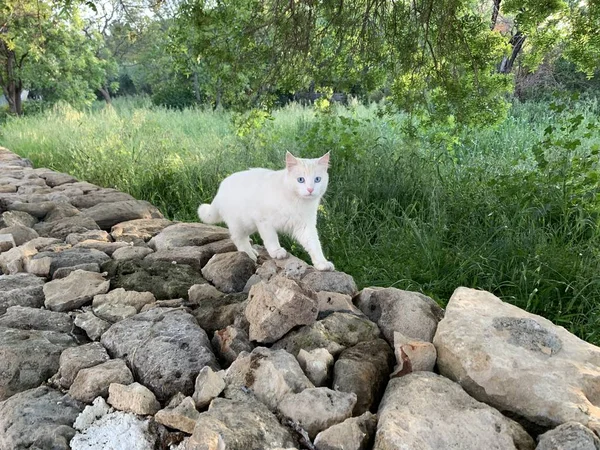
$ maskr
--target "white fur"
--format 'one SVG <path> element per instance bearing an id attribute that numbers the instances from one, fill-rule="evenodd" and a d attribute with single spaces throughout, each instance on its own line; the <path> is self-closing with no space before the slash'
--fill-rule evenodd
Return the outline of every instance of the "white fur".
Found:
<path id="1" fill-rule="evenodd" d="M 256 261 L 257 254 L 250 244 L 249 236 L 258 231 L 270 256 L 279 260 L 287 256 L 287 252 L 280 246 L 277 233 L 284 233 L 290 235 L 304 247 L 311 257 L 314 267 L 319 270 L 333 270 L 335 266 L 324 257 L 316 228 L 318 205 L 327 188 L 329 153 L 318 159 L 304 159 L 296 158 L 288 152 L 286 159 L 286 169 L 275 171 L 259 168 L 235 173 L 223 180 L 211 205 L 202 204 L 197 211 L 202 222 L 214 224 L 223 220 L 228 226 L 231 237 L 238 250 L 245 252 Z M 304 177 L 304 183 L 297 182 L 299 177 Z M 315 182 L 315 177 L 321 177 L 321 182 Z"/>

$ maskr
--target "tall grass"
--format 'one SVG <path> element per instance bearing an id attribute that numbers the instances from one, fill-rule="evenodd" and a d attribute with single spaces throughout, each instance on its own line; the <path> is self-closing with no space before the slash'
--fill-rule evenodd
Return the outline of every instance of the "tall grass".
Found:
<path id="1" fill-rule="evenodd" d="M 212 200 L 220 181 L 230 173 L 254 166 L 281 168 L 286 149 L 305 157 L 333 151 L 330 187 L 318 225 L 326 253 L 339 269 L 352 274 L 360 286 L 377 285 L 422 291 L 444 304 L 458 285 L 490 290 L 507 301 L 547 317 L 592 342 L 600 343 L 600 234 L 598 230 L 596 200 L 578 194 L 582 188 L 572 182 L 576 174 L 562 176 L 555 163 L 543 170 L 534 146 L 544 140 L 544 129 L 562 119 L 544 103 L 515 104 L 508 119 L 496 129 L 468 130 L 456 135 L 435 127 L 407 128 L 404 118 L 397 116 L 378 117 L 376 108 L 358 105 L 337 111 L 337 115 L 318 114 L 311 108 L 292 105 L 274 112 L 272 118 L 263 115 L 239 117 L 227 112 L 198 109 L 175 111 L 153 107 L 143 99 L 117 100 L 114 107 L 80 112 L 64 106 L 38 116 L 9 120 L 2 128 L 0 143 L 41 166 L 67 172 L 81 179 L 122 190 L 155 204 L 170 218 L 193 221 L 198 203 Z M 598 104 L 592 101 L 576 106 L 585 124 L 598 114 Z M 590 148 L 600 143 L 597 136 L 582 137 L 580 148 Z M 546 158 L 562 158 L 560 150 L 546 144 Z M 284 244 L 302 257 L 306 255 L 289 239 Z"/>

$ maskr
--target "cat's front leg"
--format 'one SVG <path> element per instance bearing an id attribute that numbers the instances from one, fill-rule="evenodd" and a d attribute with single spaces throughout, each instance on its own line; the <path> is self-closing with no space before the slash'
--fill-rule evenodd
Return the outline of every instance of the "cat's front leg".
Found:
<path id="1" fill-rule="evenodd" d="M 287 251 L 283 248 L 281 246 L 279 242 L 277 232 L 274 227 L 269 224 L 265 222 L 260 222 L 256 224 L 259 233 L 268 252 L 270 257 L 276 259 L 283 259 L 287 257 Z"/>
<path id="2" fill-rule="evenodd" d="M 333 264 L 325 258 L 322 249 L 316 228 L 311 226 L 296 235 L 296 240 L 303 246 L 310 256 L 314 267 L 320 271 L 332 271 L 335 269 Z"/>

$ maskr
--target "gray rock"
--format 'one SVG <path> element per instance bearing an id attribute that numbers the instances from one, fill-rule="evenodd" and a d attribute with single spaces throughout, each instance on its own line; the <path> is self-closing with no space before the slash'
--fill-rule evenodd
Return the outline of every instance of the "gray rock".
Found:
<path id="1" fill-rule="evenodd" d="M 308 271 L 302 279 L 302 283 L 309 288 L 316 292 L 323 291 L 334 292 L 354 296 L 358 291 L 356 284 L 352 276 L 342 272 L 332 271 Z"/>
<path id="2" fill-rule="evenodd" d="M 354 346 L 343 351 L 336 362 L 334 368 L 333 388 L 339 391 L 356 393 L 357 400 L 353 414 L 358 415 L 370 410 L 375 411 L 385 389 L 393 365 L 394 359 L 392 350 L 385 340 L 381 339 L 361 342 Z"/>
<path id="3" fill-rule="evenodd" d="M 437 357 L 437 352 L 433 343 L 408 338 L 400 333 L 394 331 L 394 349 L 397 365 L 392 376 L 401 376 L 411 372 L 424 371 L 433 371 Z"/>
<path id="4" fill-rule="evenodd" d="M 67 267 L 62 267 L 55 270 L 51 278 L 54 280 L 65 278 L 75 271 L 80 270 L 88 272 L 93 272 L 100 273 L 100 266 L 96 263 L 84 263 L 86 264 L 81 264 L 73 266 Z"/>
<path id="5" fill-rule="evenodd" d="M 112 242 L 111 236 L 105 231 L 101 230 L 94 230 L 83 233 L 73 233 L 67 236 L 65 240 L 66 244 L 75 245 L 85 241 L 90 240 L 104 242 Z"/>
<path id="6" fill-rule="evenodd" d="M 68 396 L 47 387 L 43 386 L 16 394 L 9 399 L 0 403 L 0 450 L 44 449 L 61 450 L 70 450 L 69 442 L 76 432 L 71 426 L 84 406 Z"/>
<path id="7" fill-rule="evenodd" d="M 49 171 L 40 175 L 41 178 L 45 179 L 46 184 L 51 187 L 54 187 L 68 183 L 72 183 L 78 181 L 70 175 L 63 173 Z"/>
<path id="8" fill-rule="evenodd" d="M 19 392 L 36 387 L 53 375 L 58 369 L 60 355 L 65 348 L 75 345 L 74 340 L 68 335 L 51 331 L 25 330 L 20 330 L 9 328 L 0 328 L 0 402 Z"/>
<path id="9" fill-rule="evenodd" d="M 341 449 L 348 450 L 370 450 L 372 440 L 374 436 L 377 423 L 377 417 L 370 412 L 366 412 L 358 417 L 346 419 L 344 422 L 334 425 L 318 434 L 313 442 L 317 450 L 337 450 Z"/>
<path id="10" fill-rule="evenodd" d="M 303 349 L 301 349 L 297 356 L 297 359 L 304 372 L 313 384 L 318 387 L 326 385 L 329 378 L 331 368 L 333 367 L 334 359 L 332 355 L 326 349 L 322 348 L 309 351 L 308 352 Z"/>
<path id="11" fill-rule="evenodd" d="M 48 213 L 44 216 L 44 220 L 47 224 L 78 215 L 81 213 L 78 209 L 67 203 L 53 203 L 52 207 L 48 211 Z M 44 230 L 48 230 L 52 228 L 52 226 L 46 225 L 42 225 Z"/>
<path id="12" fill-rule="evenodd" d="M 26 212 L 31 215 L 39 219 L 44 218 L 48 213 L 55 205 L 55 203 L 50 201 L 35 203 L 27 203 L 18 201 L 14 202 L 7 206 L 7 209 L 13 211 L 21 211 Z"/>
<path id="13" fill-rule="evenodd" d="M 219 290 L 226 293 L 242 292 L 247 281 L 256 269 L 256 265 L 252 259 L 244 252 L 235 252 L 222 253 L 214 255 L 201 270 L 204 277 Z"/>
<path id="14" fill-rule="evenodd" d="M 221 362 L 227 367 L 235 361 L 241 352 L 251 352 L 254 347 L 250 342 L 248 335 L 245 331 L 234 326 L 227 326 L 226 328 L 215 331 L 215 332 L 211 341 L 215 353 Z"/>
<path id="15" fill-rule="evenodd" d="M 410 449 L 419 450 L 434 450 L 455 448 L 463 450 L 507 450 L 511 449 L 532 450 L 535 446 L 533 439 L 515 422 L 505 417 L 498 411 L 473 399 L 457 384 L 445 378 L 430 372 L 416 372 L 403 377 L 390 380 L 378 412 L 379 418 L 375 441 L 374 450 Z"/>
<path id="16" fill-rule="evenodd" d="M 118 202 L 135 200 L 131 195 L 111 189 L 97 189 L 89 191 L 83 195 L 75 196 L 70 199 L 71 204 L 77 208 L 81 209 L 90 208 L 102 203 L 104 208 L 108 208 L 112 207 L 105 204 L 109 203 L 112 204 Z"/>
<path id="17" fill-rule="evenodd" d="M 102 252 L 110 256 L 117 250 L 125 247 L 129 247 L 129 244 L 122 242 L 106 242 L 88 239 L 80 242 L 74 245 L 74 248 L 83 248 L 94 249 Z"/>
<path id="18" fill-rule="evenodd" d="M 110 283 L 103 278 L 102 274 L 80 270 L 76 270 L 63 279 L 54 280 L 45 284 L 43 290 L 45 297 L 45 306 L 49 309 L 60 312 L 67 311 L 78 308 L 87 303 L 91 302 L 94 296 L 108 292 Z"/>
<path id="19" fill-rule="evenodd" d="M 112 258 L 117 261 L 138 260 L 144 259 L 149 254 L 153 253 L 152 249 L 146 247 L 136 246 L 132 247 L 128 246 L 115 250 L 112 254 Z"/>
<path id="20" fill-rule="evenodd" d="M 333 312 L 337 311 L 342 312 L 350 312 L 354 314 L 362 315 L 362 311 L 352 304 L 352 297 L 346 294 L 342 294 L 334 292 L 321 291 L 317 293 L 319 313 Z M 329 272 L 321 272 L 325 274 Z"/>
<path id="21" fill-rule="evenodd" d="M 600 450 L 600 441 L 591 430 L 576 422 L 568 422 L 543 434 L 538 437 L 538 445 L 535 450 Z"/>
<path id="22" fill-rule="evenodd" d="M 127 290 L 145 291 L 152 292 L 156 299 L 163 300 L 181 298 L 187 299 L 189 289 L 193 284 L 207 283 L 198 271 L 187 265 L 181 264 L 172 264 L 164 262 L 153 262 L 142 260 L 129 260 L 127 261 L 109 261 L 102 266 L 102 270 L 106 271 L 111 281 L 111 289 L 121 287 Z"/>
<path id="23" fill-rule="evenodd" d="M 215 299 L 206 299 L 202 301 L 195 308 L 192 313 L 197 320 L 200 326 L 208 333 L 212 333 L 217 330 L 222 329 L 235 324 L 240 318 L 244 318 L 244 311 L 247 304 L 246 299 L 246 295 L 240 294 L 231 294 Z"/>
<path id="24" fill-rule="evenodd" d="M 187 246 L 168 249 L 162 249 L 148 255 L 146 259 L 150 261 L 158 261 L 173 262 L 179 264 L 187 264 L 198 270 L 205 266 L 210 259 L 217 253 L 236 251 L 235 245 L 229 240 L 217 241 L 224 244 L 218 246 L 214 243 L 201 246 Z"/>
<path id="25" fill-rule="evenodd" d="M 93 300 L 92 305 L 94 314 L 99 317 L 110 322 L 115 322 L 132 316 L 141 311 L 142 307 L 155 301 L 154 295 L 150 292 L 146 292 L 126 291 L 120 287 L 105 294 L 96 295 Z"/>
<path id="26" fill-rule="evenodd" d="M 140 200 L 127 200 L 112 202 L 108 205 L 102 203 L 83 210 L 81 213 L 93 219 L 102 230 L 109 230 L 116 224 L 127 221 L 137 219 L 161 219 L 163 216 L 158 209 L 148 202 Z"/>
<path id="27" fill-rule="evenodd" d="M 137 380 L 151 389 L 160 401 L 164 401 L 179 392 L 189 395 L 193 394 L 195 378 L 205 365 L 219 371 L 218 364 L 212 351 L 208 337 L 191 315 L 183 311 L 164 308 L 156 308 L 116 323 L 102 335 L 101 341 L 112 356 L 124 358 L 136 374 Z"/>
<path id="28" fill-rule="evenodd" d="M 111 235 L 115 241 L 120 241 L 136 243 L 142 242 L 146 242 L 166 228 L 174 223 L 166 219 L 157 218 L 159 219 L 137 219 L 119 223 L 113 226 L 111 230 Z"/>
<path id="29" fill-rule="evenodd" d="M 19 246 L 35 238 L 39 237 L 38 233 L 34 229 L 21 225 L 15 225 L 0 229 L 0 234 L 8 234 L 13 236 L 14 241 L 17 246 Z"/>
<path id="30" fill-rule="evenodd" d="M 8 308 L 6 314 L 0 317 L 0 327 L 13 328 L 27 330 L 42 330 L 68 333 L 72 332 L 73 326 L 73 320 L 68 314 L 49 311 L 37 308 L 18 306 L 13 306 Z"/>
<path id="31" fill-rule="evenodd" d="M 126 385 L 115 383 L 111 383 L 108 390 L 109 396 L 107 401 L 115 408 L 122 411 L 129 412 L 140 415 L 154 415 L 161 407 L 153 393 L 146 387 L 136 382 Z"/>
<path id="32" fill-rule="evenodd" d="M 10 234 L 0 234 L 0 253 L 5 252 L 17 246 L 12 235 Z"/>
<path id="33" fill-rule="evenodd" d="M 356 402 L 356 395 L 353 393 L 337 392 L 325 387 L 319 387 L 317 388 L 308 388 L 299 393 L 285 395 L 279 404 L 279 410 L 282 414 L 300 425 L 308 434 L 311 439 L 314 439 L 318 433 L 334 425 L 342 422 L 352 416 L 352 411 Z"/>
<path id="34" fill-rule="evenodd" d="M 490 293 L 460 287 L 453 294 L 448 304 L 446 316 L 438 328 L 434 341 L 438 354 L 437 364 L 441 374 L 459 382 L 470 395 L 518 418 L 544 428 L 556 426 L 569 421 L 576 421 L 600 433 L 600 409 L 592 405 L 598 404 L 599 392 L 597 381 L 600 377 L 600 349 L 582 340 L 544 318 L 524 311 L 499 299 Z"/>
<path id="35" fill-rule="evenodd" d="M 167 227 L 149 241 L 149 246 L 155 250 L 161 250 L 179 247 L 190 246 L 202 246 L 217 241 L 224 240 L 229 238 L 229 233 L 227 229 L 220 227 L 198 223 L 181 223 Z"/>
<path id="36" fill-rule="evenodd" d="M 423 341 L 432 342 L 438 323 L 443 316 L 443 311 L 435 301 L 425 295 L 415 292 L 401 290 L 393 288 L 365 288 L 355 300 L 356 304 L 369 319 L 377 323 L 388 343 L 393 346 L 393 333 L 397 331 L 410 338 L 415 338 Z"/>
<path id="37" fill-rule="evenodd" d="M 10 306 L 20 306 L 38 308 L 44 305 L 44 295 L 43 290 L 44 280 L 30 274 L 18 274 L 14 275 L 0 275 L 0 315 L 4 314 Z"/>
<path id="38" fill-rule="evenodd" d="M 0 268 L 5 275 L 14 275 L 24 271 L 25 263 L 38 252 L 31 240 L 25 244 L 11 249 L 0 254 Z"/>
<path id="39" fill-rule="evenodd" d="M 355 345 L 360 342 L 376 339 L 380 336 L 380 331 L 376 324 L 363 317 L 348 313 L 336 312 L 313 324 L 292 331 L 273 345 L 273 349 L 283 349 L 296 356 L 301 349 L 309 351 L 321 348 L 327 349 L 333 356 L 337 356 L 344 349 Z"/>
<path id="40" fill-rule="evenodd" d="M 113 359 L 97 365 L 79 370 L 69 390 L 69 395 L 75 399 L 87 403 L 91 403 L 97 396 L 107 397 L 109 393 L 109 387 L 111 383 L 130 384 L 134 382 L 133 375 L 123 360 L 119 359 Z"/>
<path id="41" fill-rule="evenodd" d="M 73 233 L 84 233 L 91 230 L 98 230 L 100 229 L 94 220 L 91 218 L 82 214 L 66 217 L 49 222 L 41 222 L 35 225 L 34 228 L 41 236 L 57 238 L 63 240 L 69 235 Z"/>
<path id="42" fill-rule="evenodd" d="M 249 339 L 263 343 L 273 343 L 282 337 L 293 328 L 299 325 L 310 325 L 316 321 L 318 313 L 318 304 L 316 294 L 312 291 L 302 288 L 294 281 L 283 276 L 272 277 L 268 282 L 261 282 L 253 286 L 250 290 L 248 303 L 245 310 L 245 315 L 250 325 L 249 330 Z"/>
<path id="43" fill-rule="evenodd" d="M 32 260 L 43 258 L 51 258 L 49 275 L 53 276 L 56 270 L 60 268 L 65 268 L 79 266 L 86 264 L 96 264 L 101 265 L 105 262 L 110 260 L 110 257 L 103 252 L 94 249 L 74 248 L 70 248 L 62 251 L 50 252 L 41 252 L 34 256 Z"/>
<path id="44" fill-rule="evenodd" d="M 87 312 L 80 313 L 75 316 L 74 323 L 76 326 L 84 330 L 90 339 L 94 341 L 99 340 L 102 334 L 110 328 L 111 323 L 99 318 L 94 314 L 90 311 L 85 311 Z"/>
<path id="45" fill-rule="evenodd" d="M 18 211 L 5 211 L 1 216 L 1 218 L 4 223 L 6 227 L 18 226 L 22 226 L 31 229 L 39 220 L 26 212 Z"/>
<path id="46" fill-rule="evenodd" d="M 200 305 L 205 302 L 219 300 L 225 298 L 225 294 L 220 291 L 213 286 L 207 283 L 203 284 L 198 284 L 191 286 L 188 292 L 189 300 L 192 304 Z"/>
<path id="47" fill-rule="evenodd" d="M 186 450 L 224 449 L 231 450 L 270 449 L 276 447 L 293 447 L 297 445 L 289 431 L 280 424 L 275 415 L 270 412 L 266 407 L 250 397 L 246 400 L 240 401 L 218 398 L 212 402 L 208 412 L 200 414 L 192 435 L 187 444 Z"/>
<path id="48" fill-rule="evenodd" d="M 88 344 L 67 348 L 61 353 L 59 361 L 59 369 L 55 378 L 60 387 L 67 389 L 70 387 L 80 370 L 96 366 L 109 360 L 110 358 L 104 347 L 100 343 L 94 342 Z"/>
<path id="49" fill-rule="evenodd" d="M 156 413 L 154 418 L 157 422 L 170 428 L 176 429 L 189 434 L 193 433 L 195 425 L 201 414 L 196 410 L 194 400 L 190 397 L 185 397 L 174 404 L 171 402 L 166 408 L 161 410 Z"/>
<path id="50" fill-rule="evenodd" d="M 300 366 L 294 357 L 285 351 L 281 350 L 276 351 L 263 347 L 257 347 L 250 354 L 242 353 L 227 370 L 225 380 L 227 385 L 225 395 L 230 398 L 236 398 L 237 394 L 245 389 L 250 389 L 259 400 L 274 411 L 286 394 L 301 392 L 305 389 L 315 387 L 304 374 Z"/>
<path id="51" fill-rule="evenodd" d="M 202 368 L 196 379 L 193 397 L 196 407 L 201 409 L 207 407 L 214 398 L 218 397 L 225 388 L 224 373 L 220 372 L 215 373 L 209 366 Z"/>

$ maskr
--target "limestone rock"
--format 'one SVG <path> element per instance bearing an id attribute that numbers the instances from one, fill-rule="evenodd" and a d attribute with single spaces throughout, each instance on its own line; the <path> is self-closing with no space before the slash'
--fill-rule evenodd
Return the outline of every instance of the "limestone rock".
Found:
<path id="1" fill-rule="evenodd" d="M 314 439 L 317 434 L 322 431 L 351 417 L 354 406 L 356 402 L 356 395 L 353 393 L 337 392 L 325 387 L 320 387 L 316 388 L 308 388 L 299 393 L 285 395 L 279 404 L 279 410 L 282 414 L 300 425 L 308 434 L 311 439 Z"/>
<path id="2" fill-rule="evenodd" d="M 4 402 L 0 402 L 0 450 L 38 449 L 69 450 L 69 442 L 76 432 L 71 426 L 84 406 L 68 396 L 47 387 L 42 386 L 16 394 Z"/>
<path id="3" fill-rule="evenodd" d="M 0 234 L 0 253 L 5 252 L 6 252 L 14 247 L 16 247 L 16 244 L 12 235 L 10 234 Z"/>
<path id="4" fill-rule="evenodd" d="M 111 189 L 98 189 L 96 186 L 96 189 L 86 192 L 82 195 L 72 197 L 70 201 L 73 206 L 80 209 L 90 208 L 102 203 L 105 203 L 104 208 L 110 208 L 106 203 L 113 203 L 123 201 L 135 200 L 131 195 Z"/>
<path id="5" fill-rule="evenodd" d="M 55 270 L 51 278 L 54 280 L 65 278 L 77 270 L 82 270 L 88 272 L 93 272 L 100 273 L 100 266 L 96 263 L 84 263 L 86 264 L 81 264 L 69 267 L 62 267 Z M 36 261 L 41 261 L 46 258 L 41 259 Z"/>
<path id="6" fill-rule="evenodd" d="M 65 348 L 75 345 L 74 340 L 68 335 L 51 331 L 21 330 L 0 327 L 0 402 L 19 392 L 37 387 L 58 371 L 60 354 Z"/>
<path id="7" fill-rule="evenodd" d="M 402 377 L 390 380 L 378 412 L 379 421 L 373 450 L 411 449 L 432 450 L 455 448 L 463 450 L 533 450 L 535 446 L 533 439 L 515 422 L 505 417 L 498 411 L 473 399 L 457 384 L 445 378 L 430 372 L 416 372 Z"/>
<path id="8" fill-rule="evenodd" d="M 285 395 L 301 392 L 305 389 L 315 387 L 304 374 L 295 358 L 284 350 L 273 350 L 263 347 L 257 347 L 250 353 L 241 353 L 226 372 L 225 381 L 227 385 L 225 395 L 233 398 L 238 390 L 250 389 L 258 399 L 274 411 Z"/>
<path id="9" fill-rule="evenodd" d="M 38 222 L 38 219 L 29 214 L 25 212 L 19 211 L 5 211 L 1 216 L 2 220 L 6 226 L 6 227 L 19 226 L 19 225 L 24 227 L 31 228 Z"/>
<path id="10" fill-rule="evenodd" d="M 576 422 L 568 422 L 543 434 L 538 437 L 538 445 L 535 450 L 600 450 L 600 441 L 591 430 Z"/>
<path id="11" fill-rule="evenodd" d="M 394 332 L 394 349 L 397 365 L 392 376 L 401 376 L 411 372 L 424 371 L 433 371 L 436 362 L 437 354 L 436 348 L 432 343 L 409 338 L 398 332 Z"/>
<path id="12" fill-rule="evenodd" d="M 166 408 L 161 410 L 156 413 L 154 418 L 157 422 L 170 428 L 176 429 L 192 435 L 196 422 L 200 418 L 200 414 L 196 409 L 194 400 L 190 397 L 184 397 L 181 401 L 174 404 L 170 404 Z"/>
<path id="13" fill-rule="evenodd" d="M 202 269 L 202 273 L 204 277 L 219 290 L 226 293 L 242 292 L 247 281 L 256 269 L 256 263 L 244 252 L 239 252 L 236 251 L 232 252 L 215 254 L 206 264 Z"/>
<path id="14" fill-rule="evenodd" d="M 334 292 L 354 296 L 358 291 L 356 284 L 353 277 L 343 272 L 331 271 L 311 271 L 306 273 L 302 279 L 302 283 L 309 288 L 316 292 L 323 291 Z"/>
<path id="15" fill-rule="evenodd" d="M 110 256 L 117 250 L 121 248 L 129 247 L 129 244 L 122 242 L 107 242 L 95 240 L 88 239 L 78 243 L 74 245 L 74 248 L 81 248 L 94 249 L 102 252 L 109 256 Z"/>
<path id="16" fill-rule="evenodd" d="M 245 319 L 244 312 L 247 304 L 246 299 L 246 295 L 240 294 L 230 294 L 216 299 L 206 299 L 202 301 L 196 306 L 192 313 L 197 320 L 200 326 L 208 333 L 212 333 L 217 330 L 222 329 L 235 324 L 241 319 Z"/>
<path id="17" fill-rule="evenodd" d="M 320 313 L 336 311 L 345 312 L 350 312 L 355 314 L 362 315 L 362 313 L 352 302 L 352 297 L 346 294 L 342 294 L 334 292 L 321 291 L 317 292 L 318 308 Z"/>
<path id="18" fill-rule="evenodd" d="M 49 311 L 38 308 L 25 307 L 21 306 L 13 306 L 8 308 L 6 314 L 0 317 L 0 327 L 4 327 L 28 330 L 28 329 L 39 330 L 53 331 L 65 333 L 70 333 L 73 328 L 73 321 L 68 314 Z"/>
<path id="19" fill-rule="evenodd" d="M 220 227 L 198 223 L 181 223 L 166 227 L 149 241 L 149 246 L 155 250 L 160 250 L 188 246 L 202 246 L 217 241 L 223 240 L 229 238 L 229 233 L 227 229 Z"/>
<path id="20" fill-rule="evenodd" d="M 148 255 L 147 258 L 150 261 L 159 261 L 174 262 L 178 264 L 187 264 L 198 270 L 205 266 L 212 257 L 216 254 L 236 251 L 236 247 L 231 240 L 223 240 L 201 246 L 185 246 L 167 249 L 160 249 L 153 253 Z"/>
<path id="21" fill-rule="evenodd" d="M 139 200 L 127 200 L 125 201 L 111 202 L 109 206 L 102 204 L 98 204 L 84 210 L 83 214 L 93 219 L 102 230 L 110 230 L 112 226 L 122 222 L 137 219 L 161 219 L 163 217 L 159 210 L 148 202 Z"/>
<path id="22" fill-rule="evenodd" d="M 600 390 L 597 381 L 600 376 L 600 349 L 579 339 L 564 329 L 539 316 L 531 314 L 502 301 L 490 293 L 459 287 L 448 302 L 447 315 L 441 323 L 434 340 L 438 355 L 438 366 L 440 373 L 460 383 L 467 392 L 477 399 L 541 427 L 550 428 L 569 421 L 576 421 L 600 433 Z"/>
<path id="23" fill-rule="evenodd" d="M 52 276 L 58 269 L 79 266 L 86 264 L 96 264 L 101 265 L 105 262 L 110 260 L 110 257 L 103 252 L 94 249 L 74 248 L 70 248 L 65 250 L 53 252 L 49 251 L 41 252 L 34 256 L 33 260 L 44 258 L 50 258 L 51 260 L 49 275 Z"/>
<path id="24" fill-rule="evenodd" d="M 68 348 L 63 351 L 60 356 L 58 373 L 55 377 L 59 385 L 63 388 L 68 389 L 71 385 L 80 370 L 92 367 L 105 362 L 109 360 L 110 358 L 104 347 L 100 344 L 95 342 L 87 344 Z"/>
<path id="25" fill-rule="evenodd" d="M 55 203 L 49 201 L 36 203 L 27 203 L 19 201 L 16 201 L 7 206 L 7 209 L 13 211 L 23 211 L 39 219 L 44 218 L 50 210 L 54 207 Z"/>
<path id="26" fill-rule="evenodd" d="M 209 405 L 212 400 L 220 395 L 220 394 L 225 388 L 225 382 L 222 373 L 216 373 L 208 366 L 202 368 L 196 379 L 195 386 L 195 390 L 193 396 L 196 406 L 200 409 L 204 408 Z"/>
<path id="27" fill-rule="evenodd" d="M 134 242 L 132 243 L 146 242 L 165 228 L 173 224 L 171 221 L 161 218 L 156 218 L 154 219 L 136 219 L 116 224 L 111 228 L 111 235 L 115 241 Z"/>
<path id="28" fill-rule="evenodd" d="M 45 215 L 43 219 L 46 224 L 40 224 L 46 232 L 52 229 L 53 225 L 47 225 L 48 223 L 60 221 L 60 220 L 75 216 L 80 214 L 80 211 L 78 209 L 67 203 L 52 203 L 51 207 Z"/>
<path id="29" fill-rule="evenodd" d="M 225 294 L 220 291 L 213 286 L 207 283 L 203 284 L 198 284 L 191 286 L 188 292 L 189 299 L 190 303 L 200 305 L 207 301 L 212 301 L 221 299 L 225 297 Z"/>
<path id="30" fill-rule="evenodd" d="M 343 422 L 332 426 L 318 434 L 314 440 L 314 444 L 317 450 L 337 450 L 341 449 L 348 450 L 370 450 L 372 440 L 374 436 L 377 423 L 377 417 L 373 414 L 369 412 L 365 412 L 362 416 L 347 419 Z"/>
<path id="31" fill-rule="evenodd" d="M 297 325 L 310 325 L 316 321 L 318 313 L 316 294 L 312 291 L 303 289 L 293 280 L 278 275 L 267 282 L 261 282 L 253 286 L 250 291 L 248 304 L 245 311 L 245 316 L 250 324 L 249 335 L 251 340 L 263 343 L 270 343 L 275 342 Z"/>
<path id="32" fill-rule="evenodd" d="M 0 229 L 0 234 L 8 234 L 13 236 L 14 241 L 17 246 L 19 246 L 35 238 L 39 237 L 38 233 L 34 229 L 21 225 L 15 225 Z"/>
<path id="33" fill-rule="evenodd" d="M 334 359 L 327 349 L 322 348 L 320 349 L 315 349 L 308 352 L 303 349 L 300 350 L 297 356 L 297 359 L 304 372 L 313 384 L 318 387 L 325 386 L 329 377 L 331 369 L 334 363 Z"/>
<path id="34" fill-rule="evenodd" d="M 94 341 L 98 340 L 104 332 L 110 329 L 111 323 L 97 317 L 94 313 L 90 311 L 85 311 L 87 312 L 80 313 L 75 316 L 74 323 L 77 327 L 83 329 L 90 339 Z"/>
<path id="35" fill-rule="evenodd" d="M 208 337 L 192 316 L 181 310 L 165 308 L 156 308 L 116 323 L 102 335 L 101 341 L 112 356 L 124 358 L 136 374 L 138 381 L 151 389 L 160 401 L 164 401 L 179 392 L 189 395 L 193 393 L 195 379 L 202 368 L 206 366 L 219 370 L 218 364 L 212 351 Z"/>
<path id="36" fill-rule="evenodd" d="M 54 187 L 68 183 L 72 183 L 78 180 L 68 174 L 51 171 L 49 171 L 41 174 L 41 178 L 45 179 L 46 184 L 51 187 Z"/>
<path id="37" fill-rule="evenodd" d="M 103 242 L 107 243 L 112 241 L 110 235 L 106 231 L 100 230 L 93 230 L 82 233 L 74 233 L 70 234 L 65 238 L 65 242 L 73 246 L 82 242 L 90 240 L 94 241 Z"/>
<path id="38" fill-rule="evenodd" d="M 79 370 L 69 390 L 69 395 L 75 399 L 86 403 L 90 403 L 98 396 L 107 397 L 109 393 L 109 387 L 111 383 L 131 384 L 134 380 L 131 372 L 123 360 L 119 359 L 112 359 L 100 364 L 87 368 Z"/>
<path id="39" fill-rule="evenodd" d="M 354 393 L 358 396 L 353 414 L 358 415 L 370 410 L 375 410 L 384 391 L 393 365 L 393 352 L 385 340 L 381 339 L 361 342 L 354 346 L 343 351 L 336 362 L 334 368 L 333 386 L 335 390 Z"/>
<path id="40" fill-rule="evenodd" d="M 301 349 L 308 351 L 320 348 L 325 348 L 335 357 L 344 349 L 355 345 L 360 342 L 372 340 L 380 337 L 380 331 L 376 324 L 363 317 L 348 313 L 335 312 L 325 318 L 307 326 L 292 331 L 273 345 L 273 349 L 283 349 L 296 356 Z"/>
<path id="41" fill-rule="evenodd" d="M 355 300 L 356 304 L 368 318 L 378 324 L 386 340 L 393 346 L 393 333 L 397 331 L 410 338 L 415 338 L 423 341 L 432 342 L 438 323 L 443 316 L 443 310 L 434 300 L 420 293 L 390 288 L 365 288 Z"/>
<path id="42" fill-rule="evenodd" d="M 143 306 L 155 301 L 154 295 L 150 292 L 146 292 L 126 291 L 122 288 L 117 288 L 106 294 L 95 295 L 92 304 L 94 314 L 99 317 L 110 322 L 115 322 L 132 316 L 140 312 Z"/>
<path id="43" fill-rule="evenodd" d="M 34 275 L 21 273 L 13 275 L 0 275 L 0 315 L 4 314 L 10 306 L 20 306 L 38 308 L 44 305 L 44 295 L 43 290 L 44 280 L 39 278 Z"/>
<path id="44" fill-rule="evenodd" d="M 244 330 L 230 325 L 223 329 L 215 331 L 215 332 L 211 341 L 213 348 L 217 356 L 225 365 L 226 368 L 234 362 L 241 352 L 251 352 L 254 347 L 250 342 L 248 335 Z"/>
<path id="45" fill-rule="evenodd" d="M 45 305 L 48 309 L 61 312 L 75 309 L 91 301 L 95 295 L 106 293 L 109 289 L 110 283 L 103 278 L 102 274 L 77 270 L 63 279 L 55 280 L 45 284 L 43 288 L 45 299 Z"/>
<path id="46" fill-rule="evenodd" d="M 289 431 L 280 424 L 275 415 L 270 412 L 265 406 L 251 398 L 240 401 L 218 398 L 213 401 L 208 411 L 201 414 L 197 422 L 192 435 L 187 444 L 186 450 L 204 450 L 209 449 L 220 450 L 224 449 L 231 450 L 266 449 L 277 447 L 295 447 L 296 443 Z"/>
<path id="47" fill-rule="evenodd" d="M 0 268 L 5 275 L 15 275 L 24 271 L 25 262 L 29 260 L 33 255 L 37 254 L 37 250 L 30 240 L 25 244 L 11 249 L 0 254 Z"/>
<path id="48" fill-rule="evenodd" d="M 111 383 L 108 390 L 109 394 L 107 402 L 115 408 L 122 411 L 129 412 L 140 415 L 154 415 L 160 408 L 160 404 L 152 392 L 144 386 L 136 382 L 127 385 L 116 383 Z"/>
<path id="49" fill-rule="evenodd" d="M 120 248 L 114 251 L 112 255 L 112 258 L 117 261 L 138 260 L 144 259 L 149 254 L 153 253 L 152 249 L 146 247 L 138 246 L 131 247 L 130 245 L 126 247 Z"/>
<path id="50" fill-rule="evenodd" d="M 41 222 L 35 225 L 34 229 L 42 236 L 57 238 L 63 240 L 69 235 L 73 233 L 84 233 L 91 230 L 98 230 L 100 229 L 94 220 L 91 218 L 82 214 L 66 217 L 50 222 Z"/>

